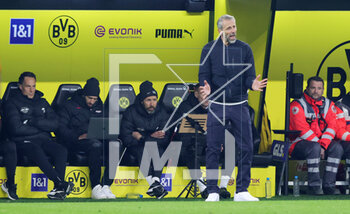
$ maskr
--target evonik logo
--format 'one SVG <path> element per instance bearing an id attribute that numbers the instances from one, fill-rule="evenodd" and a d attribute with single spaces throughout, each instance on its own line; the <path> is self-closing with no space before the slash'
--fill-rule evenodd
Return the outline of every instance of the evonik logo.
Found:
<path id="1" fill-rule="evenodd" d="M 103 26 L 104 25 L 100 25 L 96 27 L 94 31 L 95 35 L 100 38 L 105 36 L 107 34 L 109 38 L 130 38 L 128 39 L 142 38 L 142 28 L 124 27 L 112 27 L 108 28 Z"/>

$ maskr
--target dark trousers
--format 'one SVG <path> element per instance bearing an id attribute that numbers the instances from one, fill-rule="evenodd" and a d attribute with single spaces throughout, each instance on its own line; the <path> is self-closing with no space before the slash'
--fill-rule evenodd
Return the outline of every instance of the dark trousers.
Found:
<path id="1" fill-rule="evenodd" d="M 226 169 L 226 164 L 228 163 L 225 163 L 225 147 L 223 147 L 223 151 L 222 149 L 220 157 L 221 168 L 226 170 L 222 171 L 221 172 L 221 176 L 227 176 L 231 177 L 233 172 L 234 168 L 230 169 L 231 170 Z M 237 155 L 237 150 L 235 155 L 237 158 L 238 153 Z M 229 130 L 232 134 L 232 129 L 230 129 Z M 235 164 L 237 164 L 236 162 Z"/>
<path id="2" fill-rule="evenodd" d="M 343 155 L 346 162 L 346 165 L 348 173 L 350 173 L 350 141 L 341 141 L 340 143 L 342 146 L 344 151 L 344 155 Z"/>
<path id="3" fill-rule="evenodd" d="M 213 115 L 209 110 L 207 124 L 207 147 L 206 160 L 207 177 L 216 178 L 207 180 L 208 193 L 218 193 L 219 189 L 217 183 L 218 174 L 210 170 L 211 169 L 218 170 L 221 149 L 221 145 L 225 143 L 225 128 L 226 124 L 230 122 L 232 127 L 231 132 L 235 138 L 235 148 L 237 152 L 236 160 L 238 168 L 238 172 L 236 182 L 236 193 L 246 191 L 250 184 L 252 159 L 253 155 L 253 146 L 251 124 L 248 103 L 244 103 L 239 105 L 225 106 L 212 103 L 209 107 L 215 115 Z M 225 126 L 224 127 L 216 117 L 218 117 L 221 121 L 225 121 Z M 223 118 L 223 109 L 225 109 L 225 118 Z"/>
<path id="4" fill-rule="evenodd" d="M 90 172 L 91 187 L 93 188 L 97 185 L 99 184 L 104 185 L 111 185 L 113 181 L 113 179 L 109 179 L 108 160 L 108 150 L 107 146 L 105 147 L 104 148 L 104 143 L 98 140 L 94 139 L 84 139 L 72 143 L 69 147 L 69 151 L 74 153 L 76 152 L 80 152 L 82 151 L 86 153 L 88 157 L 88 164 Z M 104 175 L 102 179 L 102 182 L 100 182 L 101 174 L 101 168 L 103 164 L 104 161 L 106 163 L 106 167 Z"/>
<path id="5" fill-rule="evenodd" d="M 142 144 L 135 146 L 127 147 L 128 153 L 135 157 L 136 157 L 137 162 L 140 167 L 142 159 L 142 158 L 144 151 L 145 144 L 142 143 Z M 149 170 L 144 172 L 142 170 L 142 173 L 144 176 L 145 177 L 149 176 L 156 177 L 160 179 L 162 174 L 162 170 L 155 170 L 153 161 L 152 159 Z M 158 150 L 161 157 L 164 152 L 165 151 L 163 147 L 158 144 Z"/>
<path id="6" fill-rule="evenodd" d="M 38 140 L 32 140 L 29 142 L 23 143 L 25 142 L 16 142 L 18 152 L 25 155 L 37 165 L 40 166 L 39 167 L 49 179 L 53 181 L 56 185 L 62 181 L 64 181 L 65 172 L 66 168 L 67 156 L 67 150 L 61 145 L 50 140 L 36 139 Z M 48 156 L 52 158 L 53 166 L 48 159 Z"/>
<path id="7" fill-rule="evenodd" d="M 4 158 L 4 164 L 6 168 L 7 177 L 7 181 L 10 185 L 14 184 L 15 180 L 15 174 L 17 162 L 17 156 L 16 145 L 14 142 L 6 140 L 0 144 L 0 153 L 2 153 Z"/>
<path id="8" fill-rule="evenodd" d="M 296 144 L 291 156 L 296 159 L 306 159 L 308 168 L 308 186 L 321 186 L 321 182 L 319 169 L 321 148 L 320 144 L 316 142 L 302 140 Z M 326 165 L 324 174 L 323 179 L 323 187 L 335 187 L 336 176 L 338 168 L 341 158 L 343 154 L 343 149 L 339 142 L 333 140 L 325 152 Z"/>
<path id="9" fill-rule="evenodd" d="M 198 134 L 197 139 L 197 151 L 196 149 L 196 145 L 195 138 L 194 134 L 184 134 L 181 136 L 182 144 L 180 155 L 180 159 L 190 170 L 193 169 L 200 169 L 201 163 L 201 157 L 205 154 L 206 142 L 205 136 Z M 199 175 L 194 174 L 191 170 L 190 172 L 190 176 L 191 174 L 192 179 L 201 177 L 201 174 Z"/>

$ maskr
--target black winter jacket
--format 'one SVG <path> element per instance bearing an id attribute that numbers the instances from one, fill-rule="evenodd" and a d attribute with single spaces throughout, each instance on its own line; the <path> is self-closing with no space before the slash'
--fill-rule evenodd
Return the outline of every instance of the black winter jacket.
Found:
<path id="1" fill-rule="evenodd" d="M 163 129 L 165 125 L 169 118 L 168 114 L 166 113 L 165 109 L 158 104 L 153 114 L 149 114 L 139 100 L 137 97 L 135 104 L 128 107 L 124 113 L 121 124 L 121 138 L 124 144 L 129 147 L 134 146 L 140 145 L 146 141 L 157 141 L 159 145 L 163 147 L 167 147 L 169 143 L 170 135 L 170 131 L 166 131 L 164 139 L 160 139 L 152 138 L 150 135 L 155 132 Z M 143 137 L 139 142 L 131 134 L 135 131 L 139 132 Z"/>
<path id="2" fill-rule="evenodd" d="M 86 105 L 86 101 L 82 94 L 82 90 L 78 90 L 59 110 L 58 114 L 59 116 L 59 128 L 56 134 L 60 142 L 67 145 L 72 142 L 78 141 L 79 136 L 88 132 L 89 121 L 91 117 L 103 117 L 103 104 L 100 97 L 91 108 Z"/>
<path id="3" fill-rule="evenodd" d="M 20 90 L 13 93 L 15 94 L 5 103 L 4 110 L 4 127 L 10 139 L 16 142 L 23 142 L 35 140 L 51 140 L 51 136 L 50 132 L 55 131 L 58 127 L 58 121 L 57 116 L 49 104 L 43 97 L 42 99 L 43 93 L 37 90 L 32 100 L 26 96 L 22 94 Z"/>
<path id="4" fill-rule="evenodd" d="M 199 72 L 198 76 L 200 85 L 204 85 L 204 79 L 208 82 L 211 88 L 211 94 L 212 94 L 237 75 L 246 68 L 246 66 L 240 65 L 224 65 L 227 64 L 238 64 L 242 63 L 247 64 L 251 64 L 251 67 L 227 85 L 216 94 L 218 96 L 223 91 L 225 91 L 225 101 L 230 103 L 243 101 L 248 99 L 248 95 L 247 90 L 250 89 L 255 78 L 255 68 L 252 50 L 248 44 L 238 40 L 234 43 L 227 46 L 223 45 L 221 38 L 210 42 L 203 47 L 201 58 L 201 62 L 203 65 L 199 66 Z M 222 96 L 219 96 L 215 101 L 223 102 Z M 212 50 L 210 50 L 216 40 L 216 43 Z M 223 59 L 224 56 L 223 51 L 225 54 L 225 59 Z M 208 52 L 209 54 L 208 58 L 207 58 Z M 222 64 L 224 60 L 225 64 Z M 215 96 L 210 100 L 213 100 Z"/>
<path id="5" fill-rule="evenodd" d="M 191 93 L 190 93 L 186 100 L 182 102 L 181 103 L 175 114 L 176 116 L 174 117 L 178 118 L 182 117 L 182 115 L 186 113 L 193 114 L 207 114 L 207 109 L 206 109 L 201 106 L 198 107 L 191 112 L 190 113 L 188 112 L 197 105 L 199 104 L 199 102 L 197 98 L 195 97 L 193 92 Z"/>

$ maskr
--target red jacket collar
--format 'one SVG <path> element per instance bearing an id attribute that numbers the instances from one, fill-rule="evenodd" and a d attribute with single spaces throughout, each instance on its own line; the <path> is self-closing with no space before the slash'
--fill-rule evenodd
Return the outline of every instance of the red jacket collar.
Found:
<path id="1" fill-rule="evenodd" d="M 323 105 L 323 99 L 321 99 L 317 101 L 312 98 L 305 92 L 304 91 L 304 96 L 306 101 L 313 106 L 317 106 L 315 105 L 319 106 Z"/>

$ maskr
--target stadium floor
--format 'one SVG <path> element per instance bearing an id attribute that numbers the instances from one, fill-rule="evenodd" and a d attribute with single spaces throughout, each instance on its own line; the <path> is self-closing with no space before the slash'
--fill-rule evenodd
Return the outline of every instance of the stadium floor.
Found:
<path id="1" fill-rule="evenodd" d="M 67 199 L 64 201 L 52 201 L 48 199 L 21 199 L 17 201 L 11 201 L 7 199 L 0 199 L 0 213 L 53 213 L 129 213 L 153 213 L 163 213 L 168 214 L 179 213 L 183 214 L 190 213 L 192 214 L 197 213 L 203 214 L 210 213 L 247 213 L 270 214 L 277 213 L 290 214 L 334 213 L 338 214 L 345 213 L 350 213 L 350 195 L 341 195 L 339 196 L 301 196 L 296 198 L 292 196 L 287 196 L 275 197 L 271 199 L 263 199 L 259 202 L 234 202 L 232 200 L 226 200 L 216 203 L 206 203 L 200 199 L 164 199 L 160 200 L 154 199 L 122 199 L 98 201 L 89 199 Z"/>

